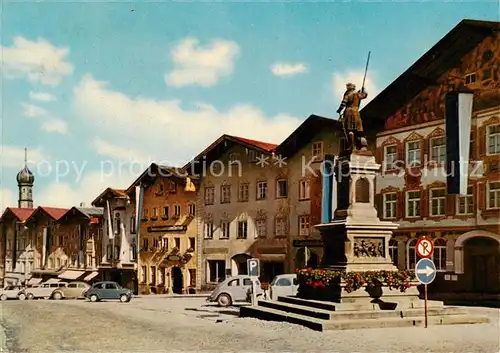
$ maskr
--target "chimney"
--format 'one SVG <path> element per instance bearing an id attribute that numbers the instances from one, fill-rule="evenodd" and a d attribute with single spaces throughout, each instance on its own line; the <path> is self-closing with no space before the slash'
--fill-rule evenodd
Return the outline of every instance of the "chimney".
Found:
<path id="1" fill-rule="evenodd" d="M 85 203 L 83 202 L 81 202 L 80 205 L 80 207 L 85 207 Z"/>

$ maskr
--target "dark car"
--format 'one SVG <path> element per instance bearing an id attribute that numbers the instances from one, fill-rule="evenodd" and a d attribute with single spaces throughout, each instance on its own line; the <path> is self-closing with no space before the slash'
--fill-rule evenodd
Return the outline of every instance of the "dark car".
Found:
<path id="1" fill-rule="evenodd" d="M 102 300 L 117 299 L 123 302 L 129 302 L 133 296 L 133 292 L 129 289 L 121 287 L 118 283 L 110 281 L 105 281 L 103 282 L 97 282 L 90 288 L 84 294 L 86 298 L 93 302 L 101 301 Z"/>

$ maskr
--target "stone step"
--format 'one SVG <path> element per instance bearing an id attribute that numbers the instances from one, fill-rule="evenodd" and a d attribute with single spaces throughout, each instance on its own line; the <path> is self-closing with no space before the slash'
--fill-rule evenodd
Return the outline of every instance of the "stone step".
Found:
<path id="1" fill-rule="evenodd" d="M 289 296 L 278 296 L 278 302 L 283 302 L 311 307 L 325 310 L 334 311 L 336 310 L 336 305 L 340 304 L 338 303 L 330 302 L 313 300 L 303 299 L 295 297 Z"/>
<path id="2" fill-rule="evenodd" d="M 269 321 L 288 322 L 294 324 L 298 324 L 318 331 L 375 328 L 401 327 L 416 326 L 424 326 L 425 321 L 424 317 L 389 317 L 374 319 L 354 319 L 332 320 L 323 320 L 267 307 L 257 306 L 240 307 L 240 317 L 251 317 Z M 428 317 L 428 325 L 467 324 L 487 323 L 490 321 L 488 317 L 482 317 L 466 315 L 444 315 L 440 316 L 432 316 Z"/>
<path id="3" fill-rule="evenodd" d="M 371 319 L 391 317 L 415 317 L 424 316 L 425 312 L 425 308 L 420 308 L 396 310 L 364 310 L 338 311 L 326 310 L 303 305 L 289 303 L 276 301 L 259 301 L 257 305 L 261 306 L 271 308 L 310 317 L 326 320 L 359 319 Z M 468 312 L 463 309 L 456 307 L 445 307 L 443 308 L 428 308 L 428 316 L 445 315 L 452 315 L 465 314 Z"/>

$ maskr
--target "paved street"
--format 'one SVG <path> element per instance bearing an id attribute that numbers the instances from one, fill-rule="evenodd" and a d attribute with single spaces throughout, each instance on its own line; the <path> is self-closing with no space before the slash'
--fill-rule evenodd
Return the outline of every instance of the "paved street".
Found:
<path id="1" fill-rule="evenodd" d="M 147 298 L 138 298 L 127 304 L 112 302 L 93 303 L 82 301 L 10 301 L 2 303 L 2 324 L 5 336 L 0 337 L 9 352 L 160 352 L 183 351 L 235 351 L 350 352 L 478 352 L 496 353 L 500 351 L 499 309 L 473 308 L 473 312 L 489 315 L 493 324 L 432 327 L 426 330 L 422 328 L 404 328 L 380 330 L 337 331 L 321 333 L 290 324 L 258 321 L 253 319 L 241 319 L 237 317 L 237 308 L 223 309 L 211 306 L 204 306 L 204 298 Z"/>

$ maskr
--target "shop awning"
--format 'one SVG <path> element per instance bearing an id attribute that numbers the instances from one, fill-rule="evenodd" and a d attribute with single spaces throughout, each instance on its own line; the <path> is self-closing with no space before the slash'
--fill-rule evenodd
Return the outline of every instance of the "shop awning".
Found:
<path id="1" fill-rule="evenodd" d="M 80 271 L 68 270 L 57 276 L 62 279 L 75 280 L 81 276 L 85 274 L 85 271 Z"/>
<path id="2" fill-rule="evenodd" d="M 93 272 L 92 272 L 84 278 L 84 281 L 89 281 L 94 278 L 100 273 L 96 271 L 95 271 Z"/>
<path id="3" fill-rule="evenodd" d="M 261 255 L 257 256 L 259 260 L 260 260 L 263 262 L 284 262 L 285 260 L 285 254 L 259 254 Z"/>
<path id="4" fill-rule="evenodd" d="M 42 280 L 42 278 L 32 278 L 28 281 L 28 285 L 34 285 L 39 284 Z"/>
<path id="5" fill-rule="evenodd" d="M 16 273 L 7 273 L 6 272 L 5 277 L 11 279 L 23 280 L 25 279 L 25 275 L 24 274 Z"/>

